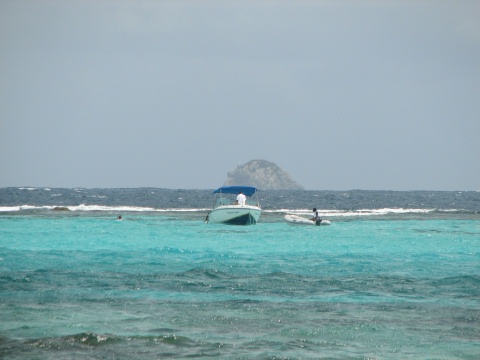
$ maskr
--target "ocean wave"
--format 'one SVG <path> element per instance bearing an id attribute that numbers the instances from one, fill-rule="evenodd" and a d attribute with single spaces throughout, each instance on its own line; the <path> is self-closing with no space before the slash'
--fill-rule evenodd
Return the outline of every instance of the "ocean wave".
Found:
<path id="1" fill-rule="evenodd" d="M 65 211 L 94 212 L 194 212 L 207 211 L 210 209 L 204 208 L 155 208 L 149 207 L 127 206 L 116 206 L 94 205 L 89 205 L 82 204 L 78 205 L 49 205 L 37 206 L 31 205 L 9 206 L 0 206 L 0 212 L 9 212 L 32 211 L 40 211 L 44 210 L 51 211 Z"/>
<path id="2" fill-rule="evenodd" d="M 220 348 L 225 346 L 217 342 L 199 341 L 190 337 L 175 334 L 173 329 L 158 329 L 158 334 L 142 336 L 134 335 L 119 335 L 90 332 L 83 332 L 70 335 L 55 337 L 46 337 L 33 339 L 19 340 L 0 336 L 0 353 L 6 356 L 6 358 L 19 359 L 34 358 L 38 359 L 63 358 L 68 359 L 79 358 L 92 358 L 92 351 L 96 352 L 94 358 L 174 358 L 197 357 L 199 353 L 205 356 L 217 356 Z M 139 354 L 138 348 L 142 349 Z"/>
<path id="3" fill-rule="evenodd" d="M 211 210 L 210 208 L 189 208 L 185 207 L 181 208 L 169 207 L 162 208 L 135 206 L 124 206 L 90 205 L 85 204 L 75 205 L 45 205 L 39 206 L 24 204 L 26 205 L 6 206 L 0 206 L 0 213 L 32 212 L 39 211 L 60 211 L 83 212 L 104 212 L 139 213 L 143 212 L 148 213 L 153 212 L 160 213 L 164 213 L 177 212 L 175 213 L 207 212 Z M 340 210 L 328 209 L 319 209 L 319 213 L 325 218 L 374 217 L 393 215 L 415 215 L 438 214 L 477 214 L 478 212 L 461 209 L 438 209 L 406 208 L 380 208 L 378 209 Z M 301 216 L 309 216 L 313 213 L 308 209 L 296 209 L 282 208 L 280 209 L 263 209 L 263 214 L 293 214 Z"/>

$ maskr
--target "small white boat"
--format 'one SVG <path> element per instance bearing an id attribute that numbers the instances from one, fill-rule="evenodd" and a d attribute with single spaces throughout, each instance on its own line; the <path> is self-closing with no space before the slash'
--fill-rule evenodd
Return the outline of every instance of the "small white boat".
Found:
<path id="1" fill-rule="evenodd" d="M 288 214 L 284 216 L 284 220 L 288 223 L 290 224 L 305 225 L 329 225 L 332 223 L 328 220 L 322 220 L 319 224 L 314 221 L 297 215 L 292 214 Z"/>
<path id="2" fill-rule="evenodd" d="M 261 214 L 261 209 L 258 200 L 258 195 L 252 200 L 252 196 L 257 193 L 257 189 L 253 187 L 243 186 L 224 186 L 213 191 L 214 199 L 213 208 L 207 216 L 205 222 L 220 223 L 236 225 L 249 225 L 256 224 Z M 244 204 L 236 204 L 236 196 L 241 192 L 246 196 L 247 200 Z"/>

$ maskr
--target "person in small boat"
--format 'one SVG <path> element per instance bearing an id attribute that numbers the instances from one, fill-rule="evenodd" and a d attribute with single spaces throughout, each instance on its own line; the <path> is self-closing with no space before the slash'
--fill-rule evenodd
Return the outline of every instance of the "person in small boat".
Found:
<path id="1" fill-rule="evenodd" d="M 310 220 L 315 222 L 315 225 L 320 225 L 322 221 L 321 215 L 320 217 L 316 208 L 313 208 L 313 216 Z"/>
<path id="2" fill-rule="evenodd" d="M 242 192 L 241 190 L 237 196 L 236 201 L 237 206 L 238 205 L 245 205 L 246 201 L 246 197 Z"/>

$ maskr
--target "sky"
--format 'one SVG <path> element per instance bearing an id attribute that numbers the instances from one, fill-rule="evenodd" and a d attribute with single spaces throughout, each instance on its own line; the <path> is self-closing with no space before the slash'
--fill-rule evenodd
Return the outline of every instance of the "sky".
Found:
<path id="1" fill-rule="evenodd" d="M 262 159 L 276 163 L 308 190 L 480 190 L 480 1 L 408 1 L 347 1 L 210 1 L 0 0 L 0 187 L 18 186 L 106 188 L 129 187 L 154 187 L 176 189 L 211 189 L 222 185 L 230 171 L 252 159 Z"/>

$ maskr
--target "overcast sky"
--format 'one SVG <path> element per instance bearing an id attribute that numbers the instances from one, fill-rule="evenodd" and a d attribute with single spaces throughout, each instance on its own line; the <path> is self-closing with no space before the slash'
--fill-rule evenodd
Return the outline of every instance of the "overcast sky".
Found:
<path id="1" fill-rule="evenodd" d="M 93 187 L 145 187 L 208 189 L 219 187 L 226 179 L 227 172 L 252 159 L 263 159 L 276 163 L 308 190 L 480 190 L 480 1 L 297 1 L 88 1 L 0 0 L 0 186 Z"/>

